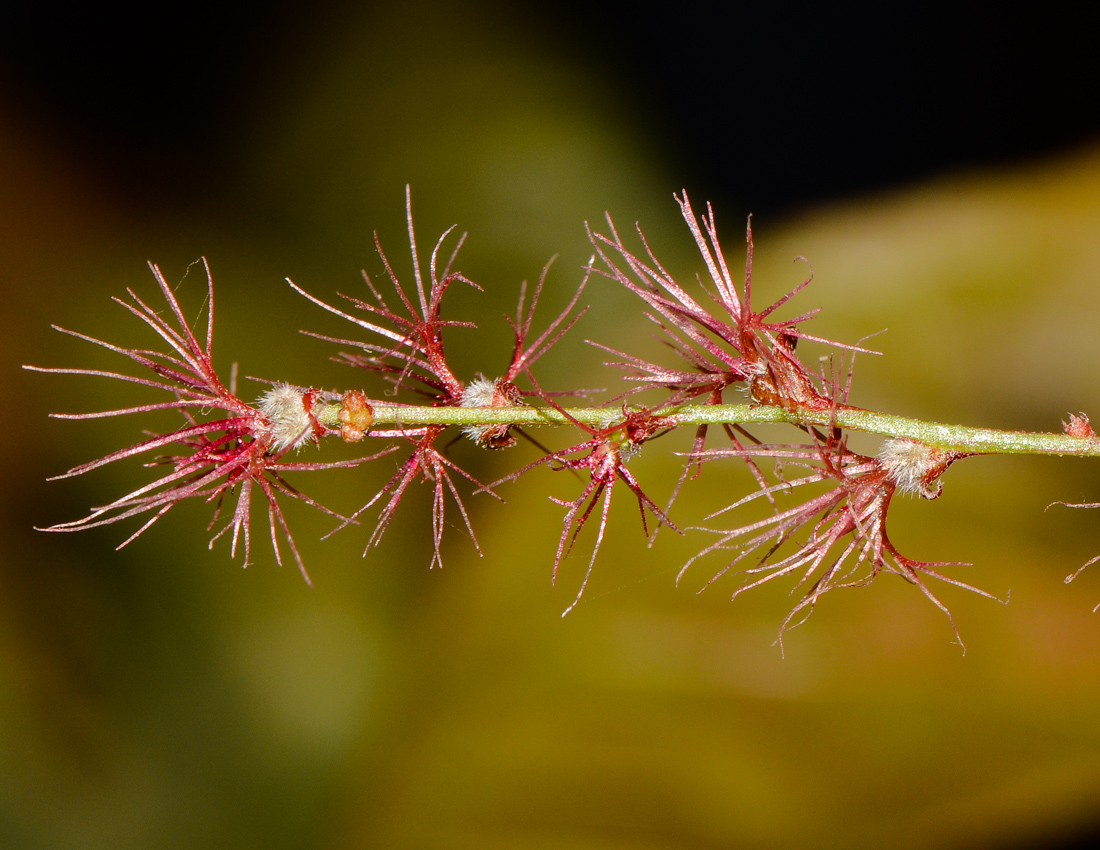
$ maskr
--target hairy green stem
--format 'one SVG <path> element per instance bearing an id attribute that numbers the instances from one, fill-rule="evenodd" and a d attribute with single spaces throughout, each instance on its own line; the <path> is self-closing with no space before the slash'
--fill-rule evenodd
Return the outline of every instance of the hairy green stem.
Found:
<path id="1" fill-rule="evenodd" d="M 834 412 L 789 411 L 773 406 L 741 404 L 718 405 L 685 405 L 651 411 L 669 426 L 685 426 L 733 424 L 787 423 L 828 427 L 834 425 L 850 430 L 910 439 L 945 450 L 979 454 L 1040 454 L 1100 456 L 1100 438 L 1075 437 L 1062 434 L 1009 431 L 936 423 L 900 416 L 844 407 Z M 567 417 L 553 408 L 524 406 L 484 408 L 440 407 L 395 405 L 370 400 L 374 413 L 374 427 L 390 425 L 414 428 L 429 425 L 472 425 L 505 424 L 521 426 L 558 426 L 570 424 Z M 622 407 L 566 409 L 569 418 L 593 427 L 604 427 L 622 418 Z M 319 420 L 330 427 L 336 425 L 340 404 L 329 404 L 314 410 Z"/>

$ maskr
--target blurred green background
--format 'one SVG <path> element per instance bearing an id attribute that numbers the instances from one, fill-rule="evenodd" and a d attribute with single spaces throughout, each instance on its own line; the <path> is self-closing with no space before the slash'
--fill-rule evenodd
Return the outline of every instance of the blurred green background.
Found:
<path id="1" fill-rule="evenodd" d="M 483 328 L 448 335 L 458 373 L 500 373 L 509 355 L 503 312 L 555 252 L 542 321 L 569 299 L 589 250 L 582 225 L 610 211 L 622 229 L 639 219 L 666 266 L 688 277 L 700 266 L 670 195 L 686 184 L 697 202 L 713 198 L 731 262 L 740 256 L 743 216 L 756 211 L 757 293 L 775 297 L 801 279 L 796 254 L 812 260 L 817 277 L 800 304 L 824 308 L 812 331 L 847 342 L 888 327 L 858 368 L 853 403 L 936 420 L 1055 431 L 1069 410 L 1099 413 L 1096 320 L 1100 309 L 1100 150 L 1077 124 L 1043 134 L 1066 92 L 1049 92 L 1042 115 L 1020 108 L 996 157 L 958 141 L 959 160 L 911 158 L 864 172 L 811 122 L 760 165 L 737 139 L 771 139 L 774 116 L 829 106 L 782 102 L 762 81 L 742 80 L 729 100 L 685 88 L 684 101 L 706 101 L 721 132 L 686 140 L 669 104 L 614 65 L 641 52 L 630 26 L 660 30 L 662 16 L 645 6 L 617 32 L 610 12 L 520 13 L 502 4 L 329 6 L 314 15 L 249 8 L 228 18 L 159 19 L 109 71 L 146 99 L 145 126 L 80 93 L 78 74 L 50 79 L 56 56 L 21 53 L 10 34 L 0 66 L 0 271 L 4 409 L 0 621 L 0 845 L 6 848 L 283 847 L 1066 847 L 1100 833 L 1100 618 L 1100 569 L 1067 586 L 1061 579 L 1100 550 L 1100 516 L 1048 506 L 1053 500 L 1100 501 L 1094 463 L 1053 459 L 975 459 L 952 470 L 939 502 L 897 504 L 890 536 L 912 558 L 972 561 L 951 574 L 1012 600 L 1007 607 L 944 587 L 969 652 L 963 658 L 942 615 L 898 579 L 825 600 L 808 624 L 787 636 L 785 660 L 771 642 L 791 600 L 780 584 L 729 603 L 729 579 L 696 596 L 713 565 L 699 564 L 676 590 L 672 578 L 704 537 L 663 534 L 648 552 L 623 490 L 583 603 L 561 620 L 587 565 L 589 531 L 551 589 L 548 579 L 563 512 L 546 497 L 574 498 L 579 482 L 543 469 L 502 490 L 504 507 L 478 495 L 466 501 L 486 557 L 449 527 L 442 570 L 431 571 L 427 492 L 414 487 L 380 547 L 361 560 L 366 531 L 353 528 L 320 543 L 331 523 L 293 505 L 287 511 L 316 587 L 309 591 L 292 567 L 277 568 L 260 532 L 251 568 L 206 545 L 207 505 L 182 505 L 126 550 L 112 551 L 131 526 L 51 536 L 30 529 L 75 518 L 148 479 L 136 462 L 47 485 L 45 478 L 134 441 L 157 420 L 63 423 L 45 415 L 139 402 L 147 396 L 107 382 L 21 372 L 19 365 L 118 367 L 109 354 L 48 330 L 50 322 L 123 344 L 149 344 L 135 320 L 108 300 L 128 288 L 155 298 L 147 258 L 176 282 L 199 255 L 210 258 L 218 301 L 215 354 L 218 369 L 332 388 L 378 385 L 327 360 L 334 347 L 297 334 L 299 327 L 342 336 L 350 331 L 288 290 L 286 276 L 321 297 L 359 291 L 358 269 L 379 272 L 372 229 L 406 276 L 402 187 L 410 182 L 422 251 L 451 223 L 471 232 L 458 266 L 486 292 L 454 291 L 451 315 L 476 319 Z M 586 338 L 660 357 L 636 302 L 598 280 L 585 294 L 593 310 L 537 371 L 546 387 L 614 385 Z M 354 510 L 393 473 L 392 460 L 300 480 L 303 490 L 339 510 Z M 686 490 L 674 516 L 689 525 L 752 486 L 743 469 L 716 465 Z M 670 490 L 688 434 L 651 445 L 631 466 L 659 503 Z M 731 64 L 756 36 L 775 46 L 777 34 L 716 30 L 687 46 L 669 22 L 669 53 L 707 69 L 713 40 L 728 40 Z M 452 456 L 486 481 L 536 457 L 528 446 L 486 456 L 457 443 Z M 804 49 L 796 40 L 764 70 L 781 76 Z M 58 20 L 58 51 L 80 35 L 81 20 Z M 178 291 L 197 316 L 203 289 L 192 277 Z M 232 77 L 203 72 L 204 62 L 231 56 Z M 861 114 L 841 92 L 837 115 Z M 931 146 L 949 127 L 926 127 Z"/>

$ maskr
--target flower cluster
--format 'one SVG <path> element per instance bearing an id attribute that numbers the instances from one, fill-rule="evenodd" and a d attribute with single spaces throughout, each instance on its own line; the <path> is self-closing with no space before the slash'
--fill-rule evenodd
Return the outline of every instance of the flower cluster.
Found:
<path id="1" fill-rule="evenodd" d="M 724 315 L 715 317 L 674 280 L 654 256 L 640 228 L 636 230 L 649 260 L 648 264 L 626 248 L 609 216 L 607 220 L 610 237 L 589 231 L 590 240 L 607 268 L 601 272 L 641 298 L 653 312 L 646 315 L 660 327 L 670 345 L 690 368 L 674 370 L 601 346 L 626 360 L 609 364 L 629 371 L 626 379 L 637 383 L 636 390 L 659 387 L 671 390 L 670 405 L 706 394 L 711 403 L 720 403 L 722 391 L 733 385 L 746 385 L 754 401 L 796 411 L 827 411 L 832 403 L 815 386 L 815 377 L 794 355 L 798 339 L 808 339 L 851 350 L 862 350 L 808 334 L 798 326 L 818 313 L 816 309 L 782 321 L 767 321 L 772 314 L 812 282 L 812 275 L 759 313 L 752 308 L 752 267 L 753 251 L 751 219 L 746 229 L 747 252 L 743 288 L 739 293 L 720 246 L 710 205 L 701 226 L 685 192 L 677 201 L 707 269 L 714 290 L 706 293 Z M 609 255 L 609 251 L 619 257 L 626 271 Z"/>
<path id="2" fill-rule="evenodd" d="M 411 212 L 411 197 L 406 189 L 406 216 L 415 282 L 415 304 L 402 287 L 375 234 L 375 244 L 400 305 L 397 310 L 391 308 L 364 270 L 363 277 L 374 303 L 342 295 L 354 308 L 369 315 L 373 321 L 346 313 L 310 295 L 288 279 L 290 286 L 314 303 L 382 339 L 386 344 L 335 338 L 311 334 L 325 340 L 361 349 L 366 354 L 344 353 L 339 361 L 380 374 L 398 391 L 410 384 L 435 407 L 461 406 L 467 389 L 447 364 L 442 335 L 446 327 L 475 327 L 474 323 L 441 319 L 442 298 L 451 285 L 458 282 L 481 289 L 452 267 L 466 235 L 460 237 L 443 267 L 439 267 L 439 254 L 452 227 L 439 238 L 429 258 L 427 289 L 422 273 Z M 450 473 L 455 473 L 483 489 L 482 484 L 447 458 L 434 444 L 446 428 L 438 426 L 412 428 L 377 429 L 369 433 L 372 437 L 405 439 L 412 447 L 412 452 L 389 481 L 347 520 L 348 524 L 388 495 L 366 547 L 378 545 L 409 485 L 418 479 L 432 484 L 433 565 L 442 565 L 441 546 L 444 523 L 445 489 L 453 497 L 475 549 L 481 552 L 465 506 Z"/>
<path id="3" fill-rule="evenodd" d="M 729 529 L 704 529 L 719 536 L 684 565 L 676 579 L 678 583 L 692 563 L 712 553 L 734 549 L 737 554 L 707 582 L 707 587 L 750 556 L 760 555 L 755 564 L 743 570 L 746 580 L 734 591 L 732 598 L 782 576 L 793 575 L 808 588 L 780 624 L 779 644 L 786 630 L 804 621 L 823 594 L 833 589 L 865 586 L 882 572 L 895 574 L 920 588 L 923 594 L 947 616 L 961 646 L 962 642 L 950 612 L 925 584 L 921 576 L 932 577 L 993 599 L 991 594 L 938 572 L 936 567 L 967 566 L 958 562 L 936 563 L 918 561 L 902 555 L 890 541 L 885 523 L 892 498 L 898 493 L 935 500 L 942 490 L 941 475 L 965 453 L 943 451 L 905 439 L 888 440 L 875 458 L 849 451 L 846 437 L 836 428 L 824 433 L 812 428 L 812 444 L 758 445 L 747 448 L 706 450 L 705 460 L 727 457 L 769 457 L 806 470 L 804 475 L 766 487 L 708 516 L 708 520 L 765 495 L 794 493 L 797 489 L 824 482 L 828 489 L 796 505 L 760 520 Z M 809 535 L 786 556 L 776 556 L 782 545 L 801 531 Z"/>
<path id="4" fill-rule="evenodd" d="M 429 260 L 427 288 L 422 274 L 412 217 L 410 192 L 406 186 L 406 217 L 414 276 L 416 304 L 405 293 L 375 234 L 376 247 L 401 307 L 392 310 L 364 270 L 363 277 L 374 303 L 343 295 L 357 309 L 370 315 L 373 321 L 343 312 L 306 292 L 288 280 L 293 288 L 311 301 L 378 337 L 388 344 L 310 335 L 366 352 L 341 354 L 338 361 L 383 375 L 397 393 L 412 383 L 414 391 L 427 398 L 432 407 L 497 408 L 521 405 L 525 394 L 514 382 L 571 328 L 585 310 L 568 319 L 585 285 L 583 280 L 568 305 L 539 337 L 528 345 L 533 316 L 550 265 L 544 268 L 525 311 L 526 283 L 522 286 L 515 320 L 507 319 L 514 333 L 514 348 L 509 368 L 502 377 L 490 380 L 480 375 L 464 385 L 447 363 L 442 334 L 447 327 L 475 328 L 474 323 L 441 319 L 442 296 L 454 282 L 481 288 L 452 267 L 466 235 L 461 236 L 441 270 L 437 264 L 440 252 L 453 227 L 439 238 Z M 404 427 L 371 430 L 371 437 L 405 439 L 414 450 L 385 485 L 348 519 L 349 523 L 388 495 L 366 548 L 379 543 L 408 487 L 417 479 L 432 484 L 433 566 L 441 566 L 445 490 L 451 494 L 478 554 L 482 554 L 466 508 L 451 473 L 466 479 L 480 491 L 501 498 L 452 461 L 436 445 L 446 426 Z M 511 426 L 505 423 L 467 426 L 463 432 L 483 448 L 498 449 L 516 445 Z"/>
<path id="5" fill-rule="evenodd" d="M 609 236 L 589 232 L 606 269 L 601 272 L 641 298 L 652 311 L 648 314 L 689 369 L 670 370 L 601 345 L 624 360 L 607 364 L 625 370 L 636 391 L 660 388 L 669 392 L 668 407 L 702 395 L 711 406 L 722 403 L 722 392 L 730 386 L 743 386 L 755 404 L 774 406 L 789 412 L 810 443 L 765 444 L 734 422 L 723 426 L 732 447 L 706 450 L 707 425 L 701 425 L 666 510 L 670 508 L 691 469 L 699 472 L 703 462 L 728 457 L 746 462 L 758 484 L 757 491 L 708 516 L 709 520 L 763 496 L 771 504 L 772 516 L 725 530 L 702 528 L 719 536 L 682 566 L 677 582 L 698 559 L 729 549 L 737 552 L 707 585 L 756 554 L 758 562 L 743 570 L 746 579 L 733 597 L 779 577 L 795 574 L 808 589 L 780 624 L 779 643 L 786 630 L 804 621 L 824 593 L 835 588 L 864 586 L 882 572 L 896 574 L 915 585 L 947 615 L 958 639 L 951 613 L 926 586 L 921 575 L 934 577 L 994 599 L 990 594 L 946 576 L 934 568 L 959 564 L 921 562 L 903 556 L 891 543 L 886 530 L 887 514 L 895 492 L 935 499 L 941 491 L 940 475 L 968 453 L 947 452 L 907 439 L 887 440 L 876 458 L 850 452 L 845 434 L 832 420 L 824 431 L 797 422 L 798 414 L 835 414 L 847 408 L 852 378 L 851 360 L 844 380 L 808 370 L 795 352 L 799 339 L 814 340 L 850 353 L 875 353 L 808 334 L 799 326 L 818 311 L 812 310 L 783 321 L 769 321 L 772 314 L 812 282 L 812 275 L 759 313 L 752 308 L 752 220 L 746 228 L 747 251 L 743 287 L 738 291 L 720 246 L 711 206 L 700 224 L 685 193 L 676 199 L 708 272 L 712 289 L 705 292 L 719 315 L 712 315 L 678 283 L 655 257 L 639 227 L 636 232 L 648 258 L 644 261 L 626 247 L 608 216 Z M 769 485 L 756 460 L 770 458 L 806 468 L 806 475 Z M 832 487 L 783 511 L 775 496 L 795 494 L 803 486 L 821 483 Z M 777 554 L 801 532 L 809 533 L 788 555 Z"/>
<path id="6" fill-rule="evenodd" d="M 555 470 L 588 471 L 589 479 L 579 496 L 572 500 L 550 497 L 553 502 L 567 509 L 552 568 L 552 585 L 555 581 L 561 560 L 569 554 L 593 510 L 603 497 L 595 544 L 582 582 L 574 601 L 563 611 L 562 617 L 568 614 L 578 603 L 586 587 L 606 529 L 614 484 L 620 479 L 634 495 L 638 504 L 644 533 L 648 534 L 645 511 L 649 510 L 659 522 L 679 531 L 665 513 L 645 494 L 636 478 L 627 468 L 626 463 L 647 441 L 658 435 L 667 422 L 650 410 L 629 410 L 624 407 L 620 416 L 612 417 L 600 427 L 593 427 L 581 422 L 543 394 L 536 383 L 536 391 L 579 430 L 589 435 L 589 439 L 564 449 L 547 452 L 544 456 L 496 482 L 492 486 L 517 479 L 526 472 L 545 464 Z"/>
<path id="7" fill-rule="evenodd" d="M 52 415 L 61 419 L 89 419 L 165 410 L 179 410 L 186 423 L 179 429 L 147 439 L 71 469 L 56 480 L 83 474 L 112 462 L 158 450 L 176 452 L 160 455 L 147 465 L 169 467 L 167 474 L 108 504 L 97 507 L 83 518 L 42 529 L 56 533 L 83 530 L 153 513 L 118 549 L 133 541 L 182 500 L 195 497 L 217 504 L 209 528 L 216 526 L 226 494 L 237 491 L 231 518 L 210 538 L 210 545 L 231 531 L 231 555 L 235 555 L 239 539 L 243 544 L 245 566 L 250 558 L 250 500 L 255 487 L 267 502 L 271 541 L 276 560 L 282 564 L 277 534 L 280 529 L 305 580 L 310 581 L 277 499 L 280 495 L 296 499 L 339 519 L 346 519 L 295 489 L 282 477 L 286 473 L 356 466 L 372 457 L 325 463 L 305 463 L 286 460 L 287 454 L 330 431 L 313 412 L 320 394 L 283 384 L 272 386 L 253 407 L 236 396 L 235 373 L 227 388 L 214 371 L 212 359 L 214 305 L 213 286 L 208 265 L 202 260 L 207 277 L 207 323 L 205 339 L 201 344 L 189 327 L 178 302 L 157 266 L 149 264 L 173 320 L 168 322 L 129 289 L 130 300 L 113 299 L 147 325 L 168 346 L 169 352 L 121 347 L 58 326 L 59 331 L 121 354 L 153 373 L 153 377 L 82 368 L 24 367 L 35 371 L 104 377 L 150 387 L 170 394 L 172 399 L 128 408 L 86 413 Z M 195 415 L 220 410 L 220 416 L 200 421 Z"/>

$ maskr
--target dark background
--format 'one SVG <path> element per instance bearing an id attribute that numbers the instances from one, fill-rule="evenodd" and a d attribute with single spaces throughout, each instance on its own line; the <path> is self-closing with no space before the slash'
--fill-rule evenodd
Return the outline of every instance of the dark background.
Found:
<path id="1" fill-rule="evenodd" d="M 502 31 L 524 31 L 559 61 L 611 81 L 619 107 L 641 117 L 647 138 L 687 187 L 762 216 L 969 167 L 1005 163 L 1051 153 L 1095 138 L 1100 122 L 1093 100 L 1098 77 L 1092 32 L 1057 13 L 957 8 L 946 11 L 911 5 L 869 10 L 823 4 L 563 3 L 475 5 L 467 15 L 489 19 Z M 372 4 L 317 3 L 306 17 L 291 3 L 152 4 L 140 10 L 16 2 L 4 4 L 0 60 L 9 99 L 43 130 L 102 174 L 110 187 L 139 208 L 151 197 L 172 198 L 219 185 L 232 165 L 225 155 L 257 101 L 271 101 L 322 62 L 331 33 L 369 13 Z M 461 56 L 467 46 L 459 41 L 429 47 Z"/>

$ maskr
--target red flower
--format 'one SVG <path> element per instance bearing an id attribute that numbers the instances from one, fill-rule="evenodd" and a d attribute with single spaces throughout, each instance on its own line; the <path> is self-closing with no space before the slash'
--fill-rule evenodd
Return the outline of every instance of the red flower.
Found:
<path id="1" fill-rule="evenodd" d="M 752 247 L 751 218 L 746 230 L 747 249 L 743 287 L 739 292 L 719 243 L 710 204 L 700 226 L 685 192 L 677 201 L 706 267 L 714 291 L 705 291 L 708 299 L 719 307 L 721 315 L 716 317 L 675 281 L 653 254 L 640 228 L 636 229 L 649 261 L 639 258 L 626 247 L 608 216 L 609 237 L 589 231 L 590 239 L 607 270 L 601 272 L 641 298 L 654 311 L 647 315 L 663 330 L 666 344 L 686 362 L 688 369 L 669 369 L 596 343 L 592 344 L 624 359 L 606 364 L 626 371 L 625 379 L 638 385 L 623 395 L 651 388 L 663 388 L 672 392 L 664 405 L 673 406 L 704 395 L 708 404 L 722 404 L 725 388 L 744 382 L 754 402 L 797 410 L 826 411 L 834 405 L 818 376 L 807 369 L 794 354 L 798 339 L 807 338 L 854 351 L 866 350 L 823 340 L 798 328 L 818 311 L 814 309 L 785 321 L 769 321 L 770 316 L 811 282 L 812 276 L 761 311 L 752 309 Z M 692 468 L 698 472 L 698 457 L 707 442 L 708 426 L 698 427 L 693 448 L 665 509 L 669 511 Z M 736 449 L 742 445 L 736 431 L 752 443 L 756 439 L 736 425 L 724 429 Z M 743 455 L 759 485 L 768 493 L 762 473 L 748 455 Z M 610 254 L 608 247 L 625 266 L 625 271 Z"/>
<path id="2" fill-rule="evenodd" d="M 623 410 L 622 417 L 602 428 L 594 428 L 578 421 L 545 395 L 535 382 L 535 391 L 577 427 L 590 435 L 590 439 L 565 449 L 549 452 L 538 460 L 495 482 L 491 486 L 515 480 L 524 473 L 541 465 L 549 465 L 554 471 L 569 470 L 575 472 L 588 469 L 590 477 L 580 495 L 572 501 L 550 497 L 553 502 L 567 509 L 552 569 L 552 585 L 555 581 L 560 561 L 571 552 L 578 536 L 598 502 L 602 501 L 596 540 L 582 583 L 574 600 L 562 613 L 563 617 L 575 607 L 583 594 L 604 536 L 615 482 L 620 479 L 637 498 L 644 533 L 648 534 L 645 511 L 649 510 L 659 522 L 681 533 L 665 513 L 645 494 L 636 478 L 627 468 L 626 463 L 640 448 L 642 444 L 658 435 L 665 426 L 664 421 L 647 410 Z"/>
<path id="3" fill-rule="evenodd" d="M 440 250 L 453 227 L 444 232 L 435 245 L 428 266 L 428 285 L 426 289 L 418 254 L 412 217 L 410 189 L 406 186 L 406 217 L 415 283 L 415 301 L 405 293 L 375 234 L 376 247 L 400 304 L 400 310 L 391 309 L 364 271 L 363 277 L 375 303 L 369 303 L 350 296 L 340 296 L 379 321 L 370 321 L 348 314 L 307 293 L 288 279 L 291 286 L 310 301 L 387 341 L 387 345 L 309 334 L 322 339 L 362 349 L 367 355 L 344 353 L 339 360 L 383 375 L 398 391 L 414 381 L 413 391 L 428 397 L 435 406 L 461 406 L 466 389 L 447 363 L 442 336 L 444 327 L 477 327 L 471 322 L 443 320 L 440 316 L 443 295 L 452 283 L 461 282 L 481 289 L 460 272 L 450 270 L 465 237 L 461 236 L 441 270 L 438 265 Z M 343 524 L 347 525 L 389 493 L 389 499 L 382 508 L 363 555 L 380 541 L 409 485 L 417 478 L 432 485 L 433 566 L 442 565 L 441 548 L 446 490 L 453 497 L 475 548 L 481 553 L 463 502 L 448 470 L 454 471 L 499 500 L 498 496 L 448 459 L 433 444 L 445 430 L 443 426 L 371 430 L 370 437 L 405 437 L 413 446 L 413 453 L 404 461 L 390 481 Z"/>
<path id="4" fill-rule="evenodd" d="M 677 582 L 698 559 L 719 551 L 736 550 L 737 554 L 707 583 L 707 587 L 750 556 L 761 553 L 756 564 L 743 571 L 748 577 L 732 597 L 780 577 L 793 574 L 808 589 L 780 624 L 778 641 L 781 647 L 784 632 L 804 621 L 823 594 L 836 588 L 865 586 L 882 572 L 896 574 L 920 588 L 927 598 L 947 616 L 958 640 L 959 635 L 951 614 L 925 584 L 924 577 L 932 577 L 993 599 L 989 593 L 940 573 L 936 568 L 965 564 L 920 562 L 900 554 L 887 535 L 886 522 L 891 500 L 897 492 L 935 499 L 941 491 L 940 476 L 957 460 L 968 455 L 936 449 L 905 439 L 888 440 L 876 458 L 849 452 L 846 438 L 835 427 L 826 434 L 812 428 L 813 444 L 761 445 L 731 449 L 713 449 L 702 453 L 703 459 L 752 456 L 783 459 L 786 464 L 806 467 L 807 474 L 766 487 L 711 515 L 708 520 L 764 495 L 794 492 L 798 488 L 822 482 L 834 484 L 831 489 L 802 503 L 752 523 L 726 530 L 704 529 L 720 536 L 685 564 L 677 578 Z M 805 529 L 809 536 L 791 554 L 774 559 L 781 546 Z"/>
<path id="5" fill-rule="evenodd" d="M 447 364 L 441 331 L 447 327 L 476 328 L 472 322 L 444 320 L 440 317 L 442 297 L 452 283 L 461 282 L 480 290 L 479 286 L 451 268 L 465 239 L 465 233 L 460 237 L 442 271 L 438 267 L 439 253 L 445 240 L 454 228 L 450 228 L 441 235 L 432 252 L 429 263 L 429 289 L 425 290 L 415 238 L 411 210 L 411 194 L 406 186 L 407 223 L 416 289 L 416 303 L 410 300 L 398 280 L 375 234 L 375 246 L 402 306 L 401 312 L 391 309 L 364 270 L 363 278 L 374 300 L 374 304 L 346 295 L 340 295 L 355 307 L 385 322 L 380 324 L 348 314 L 309 294 L 287 279 L 292 288 L 317 305 L 388 341 L 387 345 L 328 337 L 308 332 L 303 333 L 328 341 L 359 348 L 367 352 L 367 356 L 343 353 L 340 361 L 382 374 L 399 390 L 410 379 L 419 383 L 414 389 L 441 405 L 458 405 L 463 393 L 463 385 Z"/>
<path id="6" fill-rule="evenodd" d="M 471 408 L 494 408 L 522 404 L 525 396 L 540 395 L 532 390 L 521 390 L 515 383 L 521 373 L 529 373 L 531 366 L 562 338 L 587 311 L 588 307 L 581 308 L 566 324 L 566 319 L 577 303 L 588 281 L 591 267 L 586 266 L 584 277 L 568 304 L 533 343 L 527 343 L 534 314 L 552 259 L 542 270 L 526 311 L 525 306 L 527 282 L 522 281 L 515 320 L 504 316 L 513 331 L 514 341 L 511 361 L 504 375 L 493 380 L 489 380 L 480 375 L 466 385 L 460 406 Z M 515 446 L 516 440 L 512 433 L 514 427 L 506 424 L 468 425 L 462 431 L 482 447 L 493 449 Z M 542 393 L 542 395 L 559 397 L 585 395 L 585 390 Z"/>
<path id="7" fill-rule="evenodd" d="M 395 392 L 407 387 L 429 398 L 434 406 L 495 407 L 523 404 L 523 396 L 533 394 L 519 389 L 514 382 L 573 326 L 585 310 L 566 320 L 583 291 L 587 274 L 568 305 L 532 343 L 527 342 L 536 306 L 550 265 L 544 268 L 525 311 L 526 283 L 522 285 L 515 320 L 505 317 L 513 329 L 514 345 L 510 365 L 503 376 L 492 381 L 479 376 L 464 386 L 447 363 L 442 334 L 447 327 L 476 327 L 473 323 L 440 319 L 442 299 L 450 285 L 458 281 L 481 289 L 460 272 L 450 270 L 465 237 L 461 237 L 441 270 L 437 259 L 451 228 L 438 239 L 429 261 L 427 287 L 422 276 L 411 212 L 411 193 L 406 186 L 406 217 L 416 290 L 415 301 L 406 294 L 375 235 L 375 244 L 402 309 L 392 310 L 364 271 L 364 279 L 373 297 L 373 304 L 345 295 L 341 296 L 377 321 L 369 321 L 347 313 L 312 296 L 288 280 L 292 287 L 317 305 L 384 339 L 386 345 L 310 334 L 329 341 L 359 348 L 367 354 L 343 353 L 339 361 L 379 373 L 394 385 Z M 431 565 L 442 565 L 441 546 L 446 491 L 453 497 L 474 546 L 481 553 L 461 496 L 451 476 L 452 471 L 476 485 L 478 491 L 500 498 L 449 459 L 434 445 L 446 427 L 435 426 L 371 431 L 373 437 L 405 437 L 415 448 L 388 483 L 353 515 L 353 519 L 388 495 L 366 549 L 379 542 L 409 485 L 418 479 L 433 486 L 432 514 L 434 551 Z M 509 425 L 471 425 L 462 430 L 485 448 L 504 448 L 516 444 Z"/>
<path id="8" fill-rule="evenodd" d="M 634 371 L 626 379 L 641 383 L 643 387 L 665 387 L 675 390 L 672 403 L 704 394 L 719 393 L 726 387 L 745 380 L 757 402 L 795 409 L 829 410 L 831 402 L 813 386 L 817 377 L 803 366 L 793 354 L 798 339 L 805 338 L 852 350 L 863 350 L 812 336 L 798 326 L 816 314 L 816 309 L 783 321 L 766 321 L 776 311 L 811 282 L 812 276 L 758 313 L 752 309 L 752 246 L 751 221 L 746 229 L 747 252 L 743 288 L 740 292 L 730 273 L 718 239 L 710 204 L 700 226 L 685 192 L 677 201 L 707 268 L 714 291 L 705 293 L 726 314 L 717 318 L 692 297 L 656 260 L 639 227 L 638 234 L 650 262 L 645 262 L 625 247 L 609 216 L 610 237 L 589 232 L 592 243 L 608 270 L 603 273 L 640 297 L 655 313 L 649 315 L 667 335 L 669 344 L 692 367 L 688 371 L 668 370 L 615 351 L 628 362 L 613 364 Z M 604 249 L 609 248 L 623 260 L 628 271 L 621 270 Z"/>
<path id="9" fill-rule="evenodd" d="M 306 496 L 285 481 L 282 473 L 355 466 L 370 458 L 330 463 L 301 463 L 284 461 L 285 454 L 329 431 L 311 413 L 319 393 L 281 385 L 271 387 L 255 408 L 237 398 L 233 379 L 227 389 L 212 366 L 214 299 L 209 267 L 203 259 L 208 289 L 206 338 L 201 344 L 190 330 L 176 298 L 157 266 L 149 264 L 173 318 L 167 322 L 129 289 L 130 302 L 114 299 L 150 327 L 167 345 L 170 352 L 120 347 L 64 328 L 55 329 L 119 353 L 151 371 L 157 377 L 143 377 L 94 369 L 26 367 L 41 372 L 98 376 L 139 384 L 172 394 L 171 400 L 115 410 L 75 414 L 52 414 L 57 419 L 87 419 L 172 409 L 182 412 L 187 425 L 175 431 L 150 438 L 74 468 L 52 480 L 76 476 L 113 462 L 152 451 L 176 447 L 179 451 L 159 456 L 146 466 L 169 466 L 170 473 L 108 504 L 96 508 L 84 518 L 43 529 L 58 532 L 84 530 L 152 512 L 152 516 L 118 548 L 134 540 L 182 500 L 195 497 L 218 503 L 210 527 L 218 521 L 223 497 L 236 490 L 238 494 L 231 518 L 210 540 L 210 544 L 232 530 L 231 555 L 235 555 L 238 540 L 243 540 L 245 566 L 250 559 L 250 505 L 253 488 L 258 489 L 267 503 L 272 546 L 277 560 L 281 565 L 277 528 L 281 530 L 305 580 L 309 579 L 276 497 L 280 495 L 298 499 L 334 517 L 345 519 Z M 218 410 L 224 415 L 207 421 L 196 420 L 195 412 Z"/>

